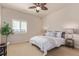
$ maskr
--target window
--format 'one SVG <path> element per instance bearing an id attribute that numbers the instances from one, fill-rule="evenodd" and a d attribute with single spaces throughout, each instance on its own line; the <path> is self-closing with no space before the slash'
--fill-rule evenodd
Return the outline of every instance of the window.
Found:
<path id="1" fill-rule="evenodd" d="M 13 20 L 12 25 L 13 31 L 16 32 L 27 32 L 27 22 L 23 21 L 15 20 Z"/>
<path id="2" fill-rule="evenodd" d="M 27 29 L 26 26 L 27 28 L 26 24 L 27 26 L 26 22 L 23 21 L 19 24 L 21 24 L 21 28 L 20 26 L 21 32 L 26 32 Z"/>

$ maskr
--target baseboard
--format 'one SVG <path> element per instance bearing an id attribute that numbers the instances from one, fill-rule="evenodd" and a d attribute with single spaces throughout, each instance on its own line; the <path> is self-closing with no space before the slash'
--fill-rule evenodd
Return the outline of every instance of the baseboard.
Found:
<path id="1" fill-rule="evenodd" d="M 9 45 L 16 44 L 27 43 L 30 41 L 28 40 L 24 40 L 26 41 L 20 41 L 12 42 L 11 41 Z"/>

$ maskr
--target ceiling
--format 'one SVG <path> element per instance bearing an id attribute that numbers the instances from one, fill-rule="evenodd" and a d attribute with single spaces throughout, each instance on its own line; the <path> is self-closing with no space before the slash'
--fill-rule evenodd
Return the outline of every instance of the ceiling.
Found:
<path id="1" fill-rule="evenodd" d="M 38 13 L 36 13 L 35 9 L 28 9 L 29 6 L 33 6 L 33 4 L 31 3 L 2 3 L 1 5 L 5 7 L 14 9 L 20 11 L 24 12 L 25 13 L 29 13 L 36 16 L 41 17 L 43 17 L 51 13 L 52 11 L 52 13 L 64 7 L 65 4 L 59 3 L 47 3 L 47 5 L 46 5 L 48 8 L 48 10 L 44 11 L 42 10 Z"/>

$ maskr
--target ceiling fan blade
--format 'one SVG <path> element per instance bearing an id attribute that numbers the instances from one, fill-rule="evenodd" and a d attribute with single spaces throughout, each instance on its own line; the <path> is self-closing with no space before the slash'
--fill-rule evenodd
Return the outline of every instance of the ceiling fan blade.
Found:
<path id="1" fill-rule="evenodd" d="M 41 4 L 39 3 L 33 3 L 34 5 L 39 6 Z"/>
<path id="2" fill-rule="evenodd" d="M 41 9 L 44 10 L 48 10 L 48 8 L 44 6 L 42 6 Z"/>
<path id="3" fill-rule="evenodd" d="M 29 9 L 37 8 L 35 7 L 37 6 L 33 6 L 29 7 Z"/>
<path id="4" fill-rule="evenodd" d="M 41 5 L 46 5 L 46 3 L 41 3 Z"/>

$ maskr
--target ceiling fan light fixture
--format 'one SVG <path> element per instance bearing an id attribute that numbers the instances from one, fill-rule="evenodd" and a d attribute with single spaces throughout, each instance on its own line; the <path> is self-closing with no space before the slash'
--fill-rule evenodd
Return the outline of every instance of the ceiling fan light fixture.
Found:
<path id="1" fill-rule="evenodd" d="M 36 11 L 37 13 L 42 9 L 40 7 L 36 7 Z"/>
<path id="2" fill-rule="evenodd" d="M 41 8 L 40 7 L 36 7 L 36 10 L 41 10 Z"/>
<path id="3" fill-rule="evenodd" d="M 36 11 L 38 14 L 40 10 L 36 10 Z"/>

